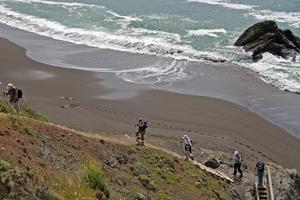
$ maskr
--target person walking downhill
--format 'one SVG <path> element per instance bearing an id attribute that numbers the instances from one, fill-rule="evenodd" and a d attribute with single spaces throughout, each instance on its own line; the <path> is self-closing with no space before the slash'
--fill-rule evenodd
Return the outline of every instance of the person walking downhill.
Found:
<path id="1" fill-rule="evenodd" d="M 193 141 L 186 135 L 184 135 L 182 139 L 183 139 L 184 148 L 185 156 L 187 160 L 190 158 L 193 160 L 193 156 L 192 151 Z"/>
<path id="2" fill-rule="evenodd" d="M 257 173 L 258 185 L 261 186 L 263 185 L 263 181 L 265 166 L 265 164 L 262 159 L 258 162 L 257 163 L 255 169 Z"/>
<path id="3" fill-rule="evenodd" d="M 19 102 L 22 97 L 23 93 L 22 95 L 22 90 L 18 89 L 11 83 L 10 82 L 7 86 L 7 91 L 5 92 L 4 93 L 5 96 L 9 96 L 9 102 L 12 106 L 17 112 L 18 114 L 20 111 L 20 106 Z"/>
<path id="4" fill-rule="evenodd" d="M 239 171 L 241 178 L 243 175 L 243 173 L 241 169 L 242 163 L 242 158 L 238 151 L 235 151 L 234 154 L 233 158 L 234 162 L 234 176 L 236 176 L 238 170 L 238 173 Z"/>
<path id="5" fill-rule="evenodd" d="M 139 144 L 144 145 L 144 136 L 146 132 L 146 128 L 148 127 L 147 122 L 145 121 L 141 118 L 139 118 L 138 123 L 135 125 L 138 127 L 138 131 L 136 133 L 136 143 Z"/>

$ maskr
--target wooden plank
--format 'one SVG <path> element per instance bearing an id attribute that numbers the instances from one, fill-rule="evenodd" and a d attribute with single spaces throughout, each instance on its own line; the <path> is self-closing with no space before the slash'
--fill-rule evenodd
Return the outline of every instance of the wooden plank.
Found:
<path id="1" fill-rule="evenodd" d="M 275 200 L 273 188 L 272 181 L 271 172 L 269 166 L 266 167 L 267 171 L 267 180 L 269 195 L 269 199 L 271 200 Z"/>

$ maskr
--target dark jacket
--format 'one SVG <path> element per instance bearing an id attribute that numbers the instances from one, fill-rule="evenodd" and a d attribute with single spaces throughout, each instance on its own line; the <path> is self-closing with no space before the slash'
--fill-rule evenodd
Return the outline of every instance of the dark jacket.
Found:
<path id="1" fill-rule="evenodd" d="M 12 103 L 14 103 L 18 101 L 19 100 L 18 96 L 18 92 L 17 88 L 11 88 L 7 91 L 6 95 L 9 95 L 10 99 L 9 97 L 9 102 Z"/>
<path id="2" fill-rule="evenodd" d="M 138 131 L 145 131 L 147 127 L 147 122 L 143 121 L 142 121 L 137 124 L 138 128 Z"/>

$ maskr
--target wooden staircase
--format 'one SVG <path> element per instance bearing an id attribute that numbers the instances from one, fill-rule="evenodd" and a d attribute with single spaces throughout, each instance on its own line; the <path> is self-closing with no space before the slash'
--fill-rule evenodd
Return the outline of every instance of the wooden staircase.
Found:
<path id="1" fill-rule="evenodd" d="M 264 182 L 262 186 L 259 186 L 257 182 L 255 180 L 255 182 L 256 200 L 275 200 L 273 190 L 272 181 L 270 169 L 267 165 L 266 170 L 266 174 L 264 178 Z"/>
<path id="2" fill-rule="evenodd" d="M 260 186 L 256 183 L 258 182 L 255 183 L 256 191 L 257 200 L 268 200 L 270 199 L 268 194 L 268 190 L 266 186 L 264 185 Z"/>

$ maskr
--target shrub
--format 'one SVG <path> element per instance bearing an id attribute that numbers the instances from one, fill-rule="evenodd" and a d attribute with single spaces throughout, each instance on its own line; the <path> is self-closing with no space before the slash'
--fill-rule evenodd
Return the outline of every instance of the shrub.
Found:
<path id="1" fill-rule="evenodd" d="M 31 129 L 32 128 L 27 127 L 23 127 L 21 131 L 23 134 L 32 135 L 33 135 L 33 133 Z"/>
<path id="2" fill-rule="evenodd" d="M 158 193 L 157 195 L 157 199 L 160 200 L 170 200 L 170 199 L 166 194 L 162 193 Z"/>
<path id="3" fill-rule="evenodd" d="M 101 167 L 98 163 L 94 161 L 90 161 L 84 168 L 84 178 L 89 187 L 93 189 L 98 189 L 104 192 L 105 190 L 106 192 L 106 186 L 105 173 Z"/>
<path id="4" fill-rule="evenodd" d="M 0 101 L 0 112 L 6 113 L 9 114 L 7 113 L 12 113 L 13 111 L 12 107 L 10 106 L 8 102 L 4 101 Z"/>
<path id="5" fill-rule="evenodd" d="M 48 192 L 49 198 L 52 200 L 57 199 L 61 199 L 59 194 L 54 190 L 50 188 L 49 187 Z"/>
<path id="6" fill-rule="evenodd" d="M 4 160 L 0 160 L 0 171 L 6 171 L 10 169 L 11 167 L 10 163 Z"/>
<path id="7" fill-rule="evenodd" d="M 48 118 L 44 115 L 40 113 L 38 113 L 31 109 L 25 106 L 22 106 L 21 113 L 21 115 L 26 117 L 35 119 L 39 121 L 46 122 L 48 122 Z"/>
<path id="8" fill-rule="evenodd" d="M 19 131 L 21 129 L 23 125 L 22 124 L 18 116 L 12 115 L 10 114 L 7 116 L 12 125 L 15 126 Z"/>
<path id="9" fill-rule="evenodd" d="M 151 191 L 156 191 L 157 189 L 155 183 L 154 185 L 154 181 L 150 181 L 149 177 L 145 175 L 140 175 L 139 178 L 139 180 L 143 186 L 147 189 Z"/>

